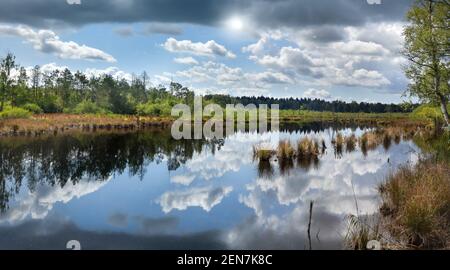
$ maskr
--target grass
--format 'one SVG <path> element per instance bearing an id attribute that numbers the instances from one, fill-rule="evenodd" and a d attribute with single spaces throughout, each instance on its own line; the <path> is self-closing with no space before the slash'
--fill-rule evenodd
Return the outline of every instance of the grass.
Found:
<path id="1" fill-rule="evenodd" d="M 345 123 L 349 122 L 360 123 L 368 123 L 382 125 L 386 125 L 395 122 L 409 123 L 412 122 L 422 121 L 424 119 L 418 118 L 411 118 L 408 113 L 344 113 L 324 112 L 320 112 L 300 110 L 280 110 L 280 120 L 283 121 L 318 122 L 316 121 L 331 122 L 340 122 Z"/>
<path id="2" fill-rule="evenodd" d="M 31 103 L 27 108 L 37 114 L 32 115 L 25 110 L 14 108 L 15 112 L 13 113 L 4 112 L 0 113 L 0 136 L 10 135 L 12 134 L 17 135 L 33 133 L 51 133 L 55 130 L 78 129 L 111 126 L 119 128 L 128 127 L 138 128 L 142 125 L 155 125 L 166 124 L 171 122 L 175 119 L 169 116 L 165 117 L 150 116 L 122 115 L 107 114 L 88 103 L 77 111 L 78 115 L 69 113 L 59 114 L 39 114 L 41 110 Z M 342 113 L 320 112 L 293 110 L 282 110 L 280 113 L 280 121 L 286 123 L 330 122 L 370 124 L 380 126 L 388 126 L 394 123 L 398 124 L 416 126 L 425 122 L 429 123 L 429 120 L 417 117 L 411 118 L 408 114 L 398 113 L 385 113 L 381 114 L 369 113 Z M 204 120 L 209 119 L 206 116 Z M 89 112 L 89 114 L 82 113 Z"/>
<path id="3" fill-rule="evenodd" d="M 295 156 L 295 152 L 294 148 L 289 140 L 283 140 L 279 142 L 277 149 L 277 155 L 278 159 L 282 160 L 293 159 Z"/>
<path id="4" fill-rule="evenodd" d="M 167 118 L 149 117 L 141 117 L 126 115 L 116 115 L 110 114 L 106 115 L 96 114 L 84 114 L 80 115 L 72 114 L 40 114 L 38 115 L 34 115 L 27 118 L 12 118 L 2 119 L 0 122 L 0 136 L 17 135 L 35 135 L 50 134 L 67 131 L 76 130 L 90 131 L 107 130 L 137 129 L 142 127 L 153 126 L 165 126 L 171 123 L 171 119 Z"/>
<path id="5" fill-rule="evenodd" d="M 355 135 L 353 134 L 351 135 L 344 138 L 346 139 L 344 139 L 346 147 L 346 151 L 349 153 L 355 151 L 356 147 L 357 139 Z"/>
<path id="6" fill-rule="evenodd" d="M 380 221 L 375 217 L 371 217 L 365 216 L 359 217 L 354 215 L 350 215 L 347 217 L 348 225 L 348 230 L 345 239 L 344 243 L 346 248 L 352 250 L 365 250 L 369 249 L 368 245 L 370 241 L 374 240 L 382 242 L 382 235 L 380 229 Z"/>
<path id="7" fill-rule="evenodd" d="M 269 161 L 272 157 L 274 155 L 274 151 L 269 149 L 264 148 L 258 145 L 254 145 L 256 146 L 253 146 L 253 159 L 256 160 L 265 161 Z"/>
<path id="8" fill-rule="evenodd" d="M 380 186 L 379 190 L 383 200 L 383 204 L 380 210 L 387 222 L 387 229 L 395 238 L 400 240 L 406 247 L 432 249 L 450 248 L 450 167 L 449 163 L 432 160 L 422 160 L 415 166 L 406 165 L 388 177 L 385 183 Z"/>
<path id="9" fill-rule="evenodd" d="M 297 148 L 297 154 L 299 157 L 303 157 L 318 156 L 320 153 L 319 144 L 317 140 L 313 140 L 306 137 L 301 139 L 298 143 Z"/>

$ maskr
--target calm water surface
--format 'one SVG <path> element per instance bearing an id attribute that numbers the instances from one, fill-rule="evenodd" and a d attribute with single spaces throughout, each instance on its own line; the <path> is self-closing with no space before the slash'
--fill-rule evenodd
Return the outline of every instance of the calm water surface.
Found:
<path id="1" fill-rule="evenodd" d="M 68 240 L 79 240 L 84 249 L 308 249 L 307 227 L 310 201 L 314 201 L 311 235 L 313 249 L 341 249 L 346 231 L 346 216 L 350 214 L 374 214 L 380 206 L 376 188 L 384 176 L 401 164 L 416 161 L 419 150 L 412 141 L 399 141 L 379 147 L 364 154 L 357 146 L 353 152 L 335 152 L 330 139 L 339 131 L 343 134 L 362 134 L 366 128 L 354 127 L 335 127 L 318 125 L 290 128 L 284 131 L 260 134 L 239 132 L 221 141 L 174 141 L 168 131 L 148 131 L 131 134 L 78 134 L 36 139 L 18 138 L 0 138 L 0 249 L 65 249 Z M 275 145 L 279 139 L 290 139 L 293 143 L 305 136 L 325 140 L 328 148 L 319 160 L 288 164 L 281 164 L 276 160 L 262 164 L 252 159 L 252 146 L 263 141 Z"/>

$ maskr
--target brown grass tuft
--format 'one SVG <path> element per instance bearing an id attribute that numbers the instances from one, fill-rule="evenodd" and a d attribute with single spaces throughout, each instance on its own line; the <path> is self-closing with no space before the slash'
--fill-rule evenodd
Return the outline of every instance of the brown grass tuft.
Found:
<path id="1" fill-rule="evenodd" d="M 379 189 L 383 199 L 382 213 L 389 219 L 389 229 L 393 236 L 402 239 L 407 246 L 412 246 L 418 248 L 450 248 L 450 168 L 449 164 L 429 161 L 422 161 L 416 166 L 403 166 L 395 173 L 389 176 L 387 180 Z"/>

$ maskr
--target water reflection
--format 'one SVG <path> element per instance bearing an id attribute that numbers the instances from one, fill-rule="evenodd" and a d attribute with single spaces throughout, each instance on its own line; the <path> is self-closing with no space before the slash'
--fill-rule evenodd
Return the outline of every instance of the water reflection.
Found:
<path id="1" fill-rule="evenodd" d="M 0 140 L 0 207 L 0 249 L 16 248 L 29 249 L 65 248 L 65 243 L 73 238 L 79 240 L 85 249 L 251 249 L 305 249 L 307 245 L 306 229 L 309 212 L 309 201 L 315 201 L 312 223 L 313 249 L 341 248 L 345 228 L 344 217 L 349 214 L 356 214 L 355 200 L 357 200 L 360 214 L 373 214 L 378 206 L 376 187 L 386 174 L 402 163 L 416 161 L 417 147 L 410 141 L 390 136 L 395 143 L 387 147 L 384 138 L 375 146 L 368 134 L 365 141 L 355 139 L 372 130 L 364 127 L 327 126 L 323 124 L 312 124 L 304 126 L 284 126 L 282 132 L 260 134 L 252 133 L 236 133 L 221 141 L 174 141 L 166 129 L 126 134 L 83 134 L 35 139 L 13 138 Z M 318 155 L 301 155 L 285 160 L 276 157 L 260 161 L 254 160 L 252 146 L 263 141 L 271 143 L 276 147 L 280 139 L 298 143 L 305 136 L 318 143 Z M 342 134 L 342 151 L 336 156 L 337 134 Z"/>

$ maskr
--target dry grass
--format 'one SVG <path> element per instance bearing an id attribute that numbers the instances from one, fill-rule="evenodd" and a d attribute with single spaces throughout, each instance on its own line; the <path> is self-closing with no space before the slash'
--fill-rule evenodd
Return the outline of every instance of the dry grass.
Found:
<path id="1" fill-rule="evenodd" d="M 368 249 L 369 241 L 375 240 L 382 243 L 382 234 L 380 228 L 380 221 L 375 217 L 370 218 L 366 216 L 360 217 L 354 215 L 350 215 L 347 217 L 348 225 L 348 229 L 347 233 L 345 237 L 345 248 L 352 250 L 364 250 Z"/>
<path id="2" fill-rule="evenodd" d="M 97 129 L 102 130 L 107 130 L 136 129 L 148 126 L 167 125 L 172 121 L 170 119 L 151 117 L 143 117 L 120 115 L 90 115 L 54 114 L 44 114 L 42 115 L 35 115 L 27 119 L 8 119 L 0 121 L 0 136 L 15 135 L 39 135 L 43 134 L 54 133 L 71 130 L 83 130 L 96 131 Z"/>
<path id="3" fill-rule="evenodd" d="M 318 141 L 310 139 L 307 137 L 301 139 L 298 143 L 297 148 L 297 154 L 300 158 L 301 157 L 318 156 L 320 152 L 319 145 Z"/>
<path id="4" fill-rule="evenodd" d="M 389 176 L 386 182 L 379 189 L 383 199 L 382 213 L 388 221 L 388 229 L 393 236 L 399 239 L 408 247 L 433 249 L 440 248 L 450 248 L 450 165 L 446 163 L 438 163 L 430 161 L 422 161 L 415 167 L 407 166 L 403 166 L 395 173 Z"/>
<path id="5" fill-rule="evenodd" d="M 281 160 L 293 159 L 295 155 L 295 151 L 290 141 L 288 140 L 283 140 L 279 142 L 277 149 L 277 157 Z"/>
<path id="6" fill-rule="evenodd" d="M 275 153 L 276 152 L 270 149 L 264 148 L 258 145 L 254 145 L 256 146 L 253 146 L 253 158 L 254 160 L 265 161 L 269 161 L 274 155 Z"/>
<path id="7" fill-rule="evenodd" d="M 355 135 L 353 133 L 352 135 L 345 137 L 344 142 L 345 140 L 346 150 L 346 151 L 350 153 L 351 152 L 355 151 L 356 147 L 357 139 Z"/>

